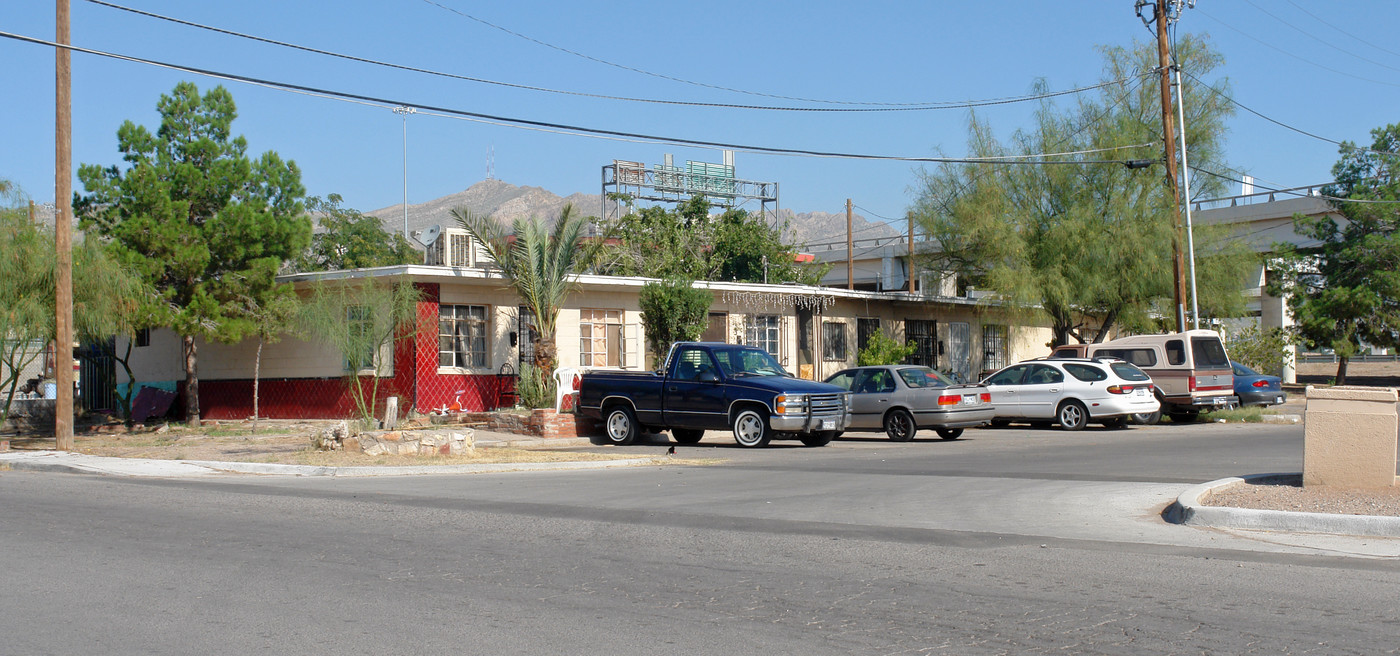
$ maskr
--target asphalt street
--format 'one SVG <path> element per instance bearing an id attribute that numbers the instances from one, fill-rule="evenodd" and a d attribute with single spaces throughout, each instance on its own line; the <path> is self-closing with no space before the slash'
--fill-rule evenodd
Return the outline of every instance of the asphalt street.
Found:
<path id="1" fill-rule="evenodd" d="M 630 654 L 861 653 L 1393 653 L 1400 644 L 1400 540 L 1198 529 L 1164 522 L 1159 513 L 1186 486 L 1227 476 L 1300 469 L 1302 434 L 1300 426 L 1200 425 L 1068 432 L 1020 428 L 969 431 L 962 440 L 894 444 L 871 435 L 818 448 L 739 449 L 717 432 L 695 447 L 678 447 L 674 465 L 583 471 L 345 479 L 262 476 L 139 479 L 0 470 L 0 548 L 10 561 L 0 571 L 7 606 L 0 616 L 0 653 L 134 653 L 626 653 Z M 639 444 L 622 450 L 655 456 L 667 447 Z"/>

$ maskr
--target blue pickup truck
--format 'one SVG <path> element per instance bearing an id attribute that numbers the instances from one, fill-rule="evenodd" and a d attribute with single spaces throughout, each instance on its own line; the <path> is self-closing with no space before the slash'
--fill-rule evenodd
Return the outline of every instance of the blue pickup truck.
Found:
<path id="1" fill-rule="evenodd" d="M 762 447 L 773 439 L 798 439 L 808 446 L 824 446 L 846 429 L 850 420 L 850 394 L 839 386 L 793 378 L 767 351 L 754 347 L 719 343 L 681 342 L 672 345 L 663 368 L 654 372 L 592 371 L 582 374 L 577 407 L 583 415 L 603 420 L 606 442 L 618 445 L 630 444 L 642 431 L 669 430 L 676 441 L 684 445 L 699 442 L 705 430 L 731 430 L 737 443 L 745 447 Z"/>

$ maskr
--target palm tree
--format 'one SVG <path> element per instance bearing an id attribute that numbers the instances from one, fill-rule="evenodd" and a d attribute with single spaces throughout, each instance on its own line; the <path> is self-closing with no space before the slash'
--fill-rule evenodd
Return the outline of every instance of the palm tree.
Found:
<path id="1" fill-rule="evenodd" d="M 565 205 L 551 231 L 539 218 L 515 219 L 508 234 L 504 226 L 488 217 L 479 215 L 464 206 L 451 210 L 451 214 L 481 248 L 485 249 L 529 309 L 537 335 L 534 352 L 534 366 L 545 372 L 553 371 L 556 363 L 556 320 L 563 302 L 576 286 L 575 275 L 594 259 L 594 252 L 604 240 L 594 240 L 589 244 L 584 243 L 583 230 L 589 221 L 576 215 L 573 206 Z"/>

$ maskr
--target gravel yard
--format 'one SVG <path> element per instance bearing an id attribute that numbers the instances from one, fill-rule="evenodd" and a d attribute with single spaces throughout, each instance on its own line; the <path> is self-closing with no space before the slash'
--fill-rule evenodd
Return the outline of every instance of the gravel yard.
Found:
<path id="1" fill-rule="evenodd" d="M 1400 516 L 1400 487 L 1357 490 L 1326 487 L 1302 487 L 1300 474 L 1238 483 L 1218 490 L 1201 500 L 1204 505 L 1269 510 L 1381 516 Z"/>

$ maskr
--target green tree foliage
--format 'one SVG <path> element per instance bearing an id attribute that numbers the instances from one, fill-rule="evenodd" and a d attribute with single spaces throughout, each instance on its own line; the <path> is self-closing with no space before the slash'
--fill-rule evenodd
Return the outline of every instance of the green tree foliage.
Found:
<path id="1" fill-rule="evenodd" d="M 667 280 L 644 284 L 639 295 L 639 301 L 645 333 L 649 349 L 656 362 L 662 362 L 673 342 L 698 340 L 708 324 L 708 312 L 714 298 L 708 290 L 695 288 L 690 280 Z"/>
<path id="2" fill-rule="evenodd" d="M 7 417 L 24 369 L 37 360 L 55 333 L 55 285 L 56 253 L 52 231 L 32 224 L 21 204 L 24 195 L 6 181 L 0 180 L 0 270 L 0 399 L 0 421 Z M 114 334 L 132 332 L 132 309 L 148 302 L 153 293 L 136 277 L 128 273 L 93 240 L 84 240 L 73 248 L 73 325 L 75 337 L 83 343 L 105 343 Z"/>
<path id="3" fill-rule="evenodd" d="M 557 382 L 553 378 L 551 371 L 543 370 L 530 364 L 524 364 L 521 368 L 516 390 L 522 406 L 529 409 L 548 408 L 555 408 Z"/>
<path id="4" fill-rule="evenodd" d="M 422 254 L 413 248 L 403 234 L 386 232 L 380 218 L 362 213 L 355 209 L 341 206 L 342 198 L 337 194 L 330 194 L 324 200 L 315 196 L 306 201 L 307 210 L 315 215 L 321 229 L 312 236 L 310 249 L 300 257 L 295 267 L 300 271 L 323 271 L 422 263 Z"/>
<path id="5" fill-rule="evenodd" d="M 906 361 L 918 349 L 912 341 L 902 345 L 882 330 L 876 330 L 871 335 L 865 348 L 858 353 L 857 364 L 861 366 L 898 364 Z"/>
<path id="6" fill-rule="evenodd" d="M 394 343 L 414 336 L 418 320 L 417 308 L 422 294 L 410 281 L 387 282 L 371 279 L 339 284 L 317 282 L 311 289 L 310 295 L 299 305 L 296 321 L 301 333 L 334 348 L 343 358 L 346 368 L 346 383 L 360 421 L 367 427 L 376 425 L 375 413 L 378 407 L 380 384 L 383 378 L 392 375 L 391 361 Z M 413 367 L 412 362 L 399 365 Z"/>
<path id="7" fill-rule="evenodd" d="M 250 160 L 245 138 L 231 136 L 230 127 L 237 114 L 231 93 L 219 86 L 201 96 L 195 84 L 183 82 L 156 104 L 162 120 L 155 134 L 127 120 L 118 130 L 118 146 L 126 167 L 82 164 L 78 175 L 88 193 L 75 199 L 75 208 L 87 230 L 106 241 L 117 260 L 157 290 L 163 302 L 160 319 L 181 335 L 186 389 L 186 419 L 192 426 L 199 423 L 196 337 L 231 343 L 255 332 L 257 322 L 249 308 L 265 306 L 292 292 L 273 279 L 285 263 L 299 256 L 310 243 L 311 227 L 302 203 L 304 192 L 298 167 L 271 151 Z"/>
<path id="8" fill-rule="evenodd" d="M 1328 216 L 1318 217 L 1295 216 L 1295 233 L 1319 242 L 1317 247 L 1299 248 L 1284 244 L 1276 246 L 1281 258 L 1271 284 L 1271 293 L 1287 296 L 1301 344 L 1310 349 L 1330 348 L 1338 355 L 1337 385 L 1345 384 L 1349 359 L 1361 351 L 1363 344 L 1385 348 L 1400 345 L 1400 158 L 1390 154 L 1400 149 L 1400 123 L 1372 130 L 1373 143 L 1368 150 L 1345 141 L 1340 149 L 1340 158 L 1332 170 L 1335 182 L 1323 190 L 1345 221 L 1340 222 Z"/>
<path id="9" fill-rule="evenodd" d="M 539 218 L 515 219 L 510 233 L 500 224 L 489 217 L 479 216 L 464 206 L 451 210 L 451 214 L 479 246 L 486 250 L 530 311 L 537 334 L 534 366 L 551 373 L 555 368 L 557 348 L 555 338 L 558 313 L 567 297 L 576 287 L 576 276 L 586 264 L 597 260 L 597 252 L 605 240 L 584 240 L 583 229 L 590 221 L 575 214 L 573 205 L 566 205 L 550 231 Z"/>
<path id="10" fill-rule="evenodd" d="M 1231 359 L 1263 374 L 1281 376 L 1283 367 L 1287 363 L 1286 359 L 1291 355 L 1286 351 L 1290 343 L 1290 333 L 1280 328 L 1261 330 L 1257 324 L 1251 324 L 1241 329 L 1227 331 L 1225 335 L 1225 345 Z"/>
<path id="11" fill-rule="evenodd" d="M 1135 171 L 1118 164 L 981 164 L 944 166 L 922 175 L 922 186 L 912 211 L 918 226 L 936 242 L 938 250 L 926 256 L 924 265 L 956 275 L 978 287 L 993 291 L 995 300 L 1043 313 L 1053 329 L 1053 345 L 1103 339 L 1112 329 L 1153 330 L 1153 318 L 1171 307 L 1173 283 L 1171 259 L 1176 217 L 1167 185 L 1150 171 Z M 1151 157 L 1161 149 L 1160 98 L 1153 78 L 1132 73 L 1156 68 L 1154 46 L 1139 45 L 1132 49 L 1104 48 L 1106 80 L 1129 80 L 1105 87 L 1099 97 L 1084 98 L 1068 111 L 1047 100 L 1038 111 L 1034 127 L 1014 133 L 1008 145 L 997 140 L 988 124 L 974 116 L 970 123 L 969 154 L 973 157 L 1042 159 L 1038 154 L 1094 150 L 1094 159 L 1121 160 Z M 1204 308 L 1230 316 L 1243 308 L 1243 275 L 1258 262 L 1238 242 L 1202 231 L 1196 237 L 1197 262 Z M 1202 90 L 1187 96 L 1187 142 L 1192 164 L 1210 166 L 1219 161 L 1229 107 L 1215 94 Z M 1205 76 L 1222 61 L 1202 40 L 1188 36 L 1178 43 L 1178 58 L 1187 71 L 1199 78 Z M 1213 191 L 1214 179 L 1194 180 L 1199 192 Z"/>
<path id="12" fill-rule="evenodd" d="M 666 279 L 756 282 L 817 284 L 826 268 L 798 263 L 795 258 L 796 250 L 782 242 L 787 224 L 771 225 L 760 215 L 753 215 L 744 210 L 729 209 L 712 217 L 708 201 L 702 196 L 696 196 L 670 210 L 654 206 L 627 213 L 609 227 L 617 242 L 606 253 L 604 269 L 620 275 L 635 275 Z"/>

